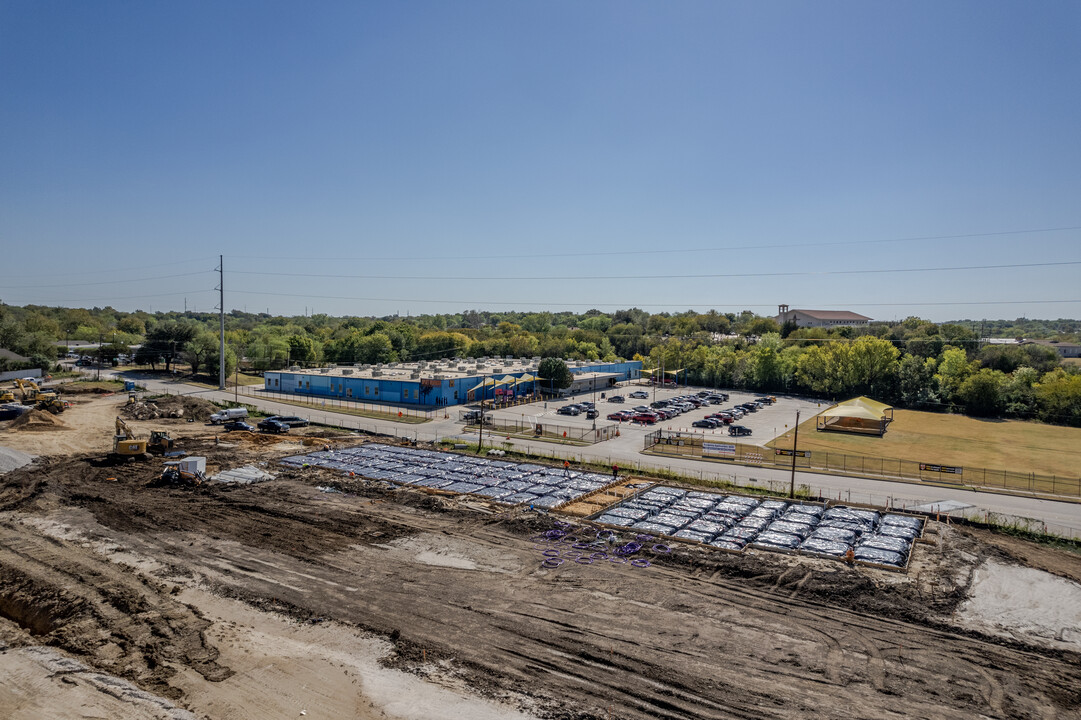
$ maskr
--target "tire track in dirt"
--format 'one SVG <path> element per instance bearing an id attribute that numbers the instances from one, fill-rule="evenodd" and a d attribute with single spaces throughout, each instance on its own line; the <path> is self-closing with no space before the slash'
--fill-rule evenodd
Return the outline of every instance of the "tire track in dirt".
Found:
<path id="1" fill-rule="evenodd" d="M 39 536 L 18 525 L 0 521 L 0 569 L 23 580 L 16 587 L 9 583 L 0 588 L 1 603 L 8 608 L 34 603 L 38 597 L 58 597 L 55 619 L 47 626 L 34 627 L 64 649 L 77 654 L 92 656 L 114 673 L 152 687 L 167 696 L 176 694 L 167 684 L 176 666 L 188 666 L 212 682 L 228 677 L 232 672 L 217 664 L 218 651 L 206 641 L 204 631 L 210 624 L 189 608 L 120 567 L 63 541 Z M 25 625 L 27 619 L 5 612 L 12 619 Z M 33 593 L 29 598 L 14 596 Z"/>

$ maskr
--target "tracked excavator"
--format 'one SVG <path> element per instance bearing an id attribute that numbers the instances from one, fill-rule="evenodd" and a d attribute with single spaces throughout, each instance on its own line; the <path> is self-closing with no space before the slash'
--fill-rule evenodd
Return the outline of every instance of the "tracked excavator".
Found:
<path id="1" fill-rule="evenodd" d="M 136 459 L 141 460 L 147 459 L 147 440 L 138 438 L 136 434 L 120 416 L 116 416 L 112 452 L 108 455 L 110 461 L 123 461 Z"/>
<path id="2" fill-rule="evenodd" d="M 136 433 L 121 417 L 117 416 L 115 422 L 115 432 L 113 442 L 113 449 L 110 455 L 110 460 L 145 459 L 149 452 L 163 454 L 174 449 L 176 442 L 167 431 L 151 431 L 149 439 L 141 439 Z"/>
<path id="3" fill-rule="evenodd" d="M 45 410 L 53 414 L 58 414 L 63 412 L 65 408 L 64 404 L 54 391 L 42 391 L 36 383 L 21 379 L 14 379 L 20 391 L 22 404 L 29 405 L 41 410 Z"/>

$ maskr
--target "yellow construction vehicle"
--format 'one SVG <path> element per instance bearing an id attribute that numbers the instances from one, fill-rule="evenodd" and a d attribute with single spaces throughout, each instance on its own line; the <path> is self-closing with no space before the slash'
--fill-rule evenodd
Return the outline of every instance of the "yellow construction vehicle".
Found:
<path id="1" fill-rule="evenodd" d="M 202 484 L 206 479 L 206 457 L 193 456 L 177 460 L 166 462 L 162 473 L 155 484 L 183 485 L 197 486 Z"/>
<path id="2" fill-rule="evenodd" d="M 161 453 L 165 453 L 173 450 L 175 446 L 175 441 L 171 436 L 168 431 L 151 431 L 150 436 L 147 442 L 147 449 L 152 452 Z"/>
<path id="3" fill-rule="evenodd" d="M 143 460 L 147 459 L 147 440 L 138 438 L 136 434 L 121 417 L 117 416 L 115 422 L 115 431 L 112 451 L 109 455 L 109 460 L 125 460 L 138 459 Z"/>
<path id="4" fill-rule="evenodd" d="M 22 379 L 15 379 L 15 383 L 21 392 L 21 402 L 25 405 L 31 405 L 38 409 L 45 410 L 54 414 L 58 414 L 64 411 L 65 407 L 63 402 L 59 400 L 57 393 L 53 391 L 42 391 L 35 382 Z"/>
<path id="5" fill-rule="evenodd" d="M 13 390 L 0 390 L 0 403 L 11 403 L 15 402 L 15 396 Z"/>

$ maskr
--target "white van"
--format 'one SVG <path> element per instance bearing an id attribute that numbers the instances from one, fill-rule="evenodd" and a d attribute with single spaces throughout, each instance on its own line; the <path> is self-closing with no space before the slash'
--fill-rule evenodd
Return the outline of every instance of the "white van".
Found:
<path id="1" fill-rule="evenodd" d="M 210 424 L 219 424 L 230 421 L 246 419 L 248 416 L 248 411 L 244 408 L 231 408 L 217 412 L 210 416 Z"/>

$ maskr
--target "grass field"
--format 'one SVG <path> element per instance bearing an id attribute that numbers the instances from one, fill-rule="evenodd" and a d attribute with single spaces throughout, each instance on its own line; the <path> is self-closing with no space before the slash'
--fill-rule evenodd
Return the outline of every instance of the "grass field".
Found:
<path id="1" fill-rule="evenodd" d="M 894 410 L 894 418 L 884 437 L 853 435 L 837 432 L 818 432 L 815 417 L 801 424 L 798 443 L 799 450 L 836 453 L 976 468 L 998 469 L 1071 478 L 1081 477 L 1081 429 L 1010 420 L 983 420 L 963 416 L 903 410 Z M 787 449 L 792 447 L 792 432 L 768 442 L 767 447 Z"/>

